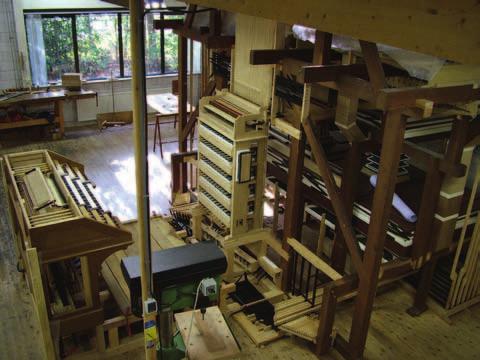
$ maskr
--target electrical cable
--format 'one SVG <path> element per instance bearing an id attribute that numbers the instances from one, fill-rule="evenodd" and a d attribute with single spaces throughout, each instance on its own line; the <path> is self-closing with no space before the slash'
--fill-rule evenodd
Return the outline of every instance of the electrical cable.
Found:
<path id="1" fill-rule="evenodd" d="M 196 293 L 194 305 L 190 322 L 188 335 L 187 337 L 187 341 L 185 345 L 185 350 L 187 356 L 188 353 L 188 345 L 190 340 L 191 332 L 193 324 L 194 314 L 196 309 L 198 298 L 199 293 L 201 285 L 205 279 L 202 279 L 198 285 Z"/>

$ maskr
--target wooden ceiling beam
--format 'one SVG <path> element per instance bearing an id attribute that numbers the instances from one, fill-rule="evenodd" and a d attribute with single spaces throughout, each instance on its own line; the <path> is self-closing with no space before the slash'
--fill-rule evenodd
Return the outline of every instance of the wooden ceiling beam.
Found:
<path id="1" fill-rule="evenodd" d="M 478 35 L 480 31 L 480 3 L 474 0 L 448 0 L 440 2 L 433 0 L 419 2 L 415 0 L 396 1 L 392 0 L 355 1 L 339 0 L 284 0 L 280 7 L 277 0 L 188 0 L 187 2 L 243 14 L 271 19 L 288 24 L 299 24 L 335 34 L 340 34 L 372 42 L 385 44 L 469 64 L 480 64 L 480 47 Z"/>

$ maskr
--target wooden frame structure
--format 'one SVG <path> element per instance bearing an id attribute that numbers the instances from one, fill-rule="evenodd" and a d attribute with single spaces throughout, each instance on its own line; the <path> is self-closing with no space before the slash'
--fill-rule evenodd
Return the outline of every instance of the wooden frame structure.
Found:
<path id="1" fill-rule="evenodd" d="M 103 323 L 103 308 L 100 297 L 99 271 L 104 260 L 113 253 L 131 244 L 131 234 L 120 227 L 118 221 L 98 205 L 95 209 L 88 207 L 95 201 L 90 190 L 86 190 L 87 196 L 85 202 L 78 202 L 80 190 L 72 189 L 77 186 L 87 189 L 89 185 L 82 165 L 50 151 L 40 150 L 29 152 L 5 155 L 3 167 L 5 175 L 14 239 L 20 268 L 24 269 L 42 330 L 48 359 L 52 359 L 52 336 L 50 332 L 50 322 L 57 323 L 59 336 L 68 335 L 81 330 L 96 328 Z M 58 305 L 58 301 L 52 302 L 52 298 L 57 298 L 56 291 L 62 291 L 60 285 L 55 285 L 54 290 L 47 280 L 53 278 L 51 266 L 62 266 L 64 261 L 77 261 L 73 259 L 78 259 L 81 275 L 82 306 L 77 306 L 68 294 L 69 305 Z M 52 208 L 47 205 L 35 208 L 35 198 L 45 194 L 41 183 L 45 181 L 46 186 L 56 199 Z M 25 179 L 34 169 L 38 169 L 38 178 L 31 184 Z M 54 205 L 62 199 L 66 202 L 62 205 Z M 71 185 L 75 183 L 83 185 Z"/>
<path id="2" fill-rule="evenodd" d="M 338 271 L 343 271 L 348 250 L 358 282 L 350 279 L 349 284 L 358 288 L 349 342 L 338 336 L 334 345 L 347 358 L 360 358 L 363 354 L 374 297 L 379 281 L 407 275 L 427 264 L 422 269 L 419 287 L 411 313 L 418 314 L 424 310 L 434 264 L 432 260 L 439 249 L 436 243 L 428 234 L 432 227 L 436 211 L 436 202 L 440 196 L 442 181 L 445 177 L 464 177 L 466 168 L 461 164 L 462 152 L 467 143 L 479 135 L 477 125 L 466 118 L 459 118 L 454 122 L 448 147 L 444 155 L 430 152 L 412 143 L 403 141 L 406 123 L 404 114 L 411 114 L 418 105 L 419 100 L 426 99 L 435 103 L 450 102 L 470 102 L 480 99 L 478 90 L 470 85 L 454 86 L 438 88 L 402 89 L 385 89 L 385 73 L 375 44 L 361 41 L 365 65 L 317 65 L 304 67 L 303 74 L 304 87 L 302 107 L 295 112 L 301 123 L 300 132 L 287 128 L 290 139 L 290 162 L 287 186 L 287 201 L 284 238 L 291 236 L 293 231 L 298 231 L 301 221 L 297 194 L 303 190 L 302 175 L 304 146 L 301 142 L 304 133 L 324 183 L 338 222 L 338 227 L 333 249 L 332 264 Z M 341 187 L 336 186 L 325 152 L 314 131 L 313 114 L 309 114 L 312 86 L 315 82 L 350 98 L 361 98 L 384 112 L 382 129 L 384 134 L 375 135 L 373 139 L 362 139 L 352 140 Z M 391 205 L 397 176 L 397 170 L 401 151 L 419 159 L 421 168 L 427 172 L 411 260 L 393 262 L 381 267 L 388 215 L 384 210 Z M 355 196 L 356 181 L 361 168 L 358 156 L 363 151 L 372 147 L 374 142 L 381 142 L 381 156 L 377 184 L 374 195 L 366 246 L 363 257 L 360 253 L 351 223 L 352 207 Z M 319 355 L 328 351 L 332 329 L 336 298 L 342 295 L 345 283 L 343 279 L 325 286 L 331 290 L 324 292 L 316 350 Z M 289 52 L 283 51 L 271 57 L 277 61 L 289 57 Z M 319 32 L 315 49 L 325 44 L 324 37 Z M 253 49 L 251 58 L 253 63 L 258 58 Z M 370 81 L 357 77 L 365 75 L 365 69 Z M 288 271 L 285 276 L 284 288 L 289 281 Z M 285 240 L 284 247 L 288 249 L 290 244 Z M 328 55 L 328 49 L 322 52 Z"/>

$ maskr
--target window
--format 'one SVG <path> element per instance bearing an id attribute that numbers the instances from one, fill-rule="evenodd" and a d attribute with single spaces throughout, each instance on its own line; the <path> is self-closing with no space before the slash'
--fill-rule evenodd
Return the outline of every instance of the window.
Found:
<path id="1" fill-rule="evenodd" d="M 87 79 L 106 79 L 112 77 L 120 77 L 119 53 L 118 28 L 117 22 L 118 18 L 115 14 L 88 14 L 76 16 L 76 28 L 78 47 L 79 66 L 81 74 Z"/>
<path id="2" fill-rule="evenodd" d="M 130 25 L 128 12 L 115 12 L 101 13 L 43 14 L 29 13 L 25 15 L 25 20 L 33 85 L 45 85 L 49 83 L 57 83 L 64 72 L 80 72 L 85 80 L 109 79 L 111 77 L 131 77 Z M 177 66 L 178 36 L 171 30 L 154 31 L 154 20 L 162 17 L 169 18 L 181 18 L 181 16 L 154 14 L 150 13 L 145 16 L 145 62 L 147 75 L 155 75 L 177 72 Z M 195 55 L 195 63 L 200 61 Z M 193 70 L 199 69 L 199 64 Z"/>
<path id="3" fill-rule="evenodd" d="M 176 73 L 178 69 L 178 36 L 174 34 L 171 29 L 163 29 L 164 46 L 164 50 L 165 72 L 168 73 Z M 176 16 L 165 16 L 165 19 L 177 19 L 182 17 Z"/>
<path id="4" fill-rule="evenodd" d="M 130 19 L 129 15 L 121 14 L 121 24 L 123 51 L 122 57 L 123 61 L 123 76 L 130 77 L 131 75 L 131 62 L 130 39 Z"/>
<path id="5" fill-rule="evenodd" d="M 146 30 L 145 35 L 145 62 L 146 70 L 148 74 L 158 74 L 162 73 L 161 58 L 161 31 L 155 31 L 153 25 L 155 14 L 147 14 L 145 18 L 145 26 Z"/>
<path id="6" fill-rule="evenodd" d="M 71 17 L 55 16 L 41 17 L 37 15 L 33 15 L 27 18 L 27 38 L 30 56 L 30 61 L 32 65 L 32 79 L 35 84 L 45 84 L 49 82 L 57 82 L 61 77 L 62 73 L 75 71 L 75 64 L 73 38 L 73 26 Z"/>

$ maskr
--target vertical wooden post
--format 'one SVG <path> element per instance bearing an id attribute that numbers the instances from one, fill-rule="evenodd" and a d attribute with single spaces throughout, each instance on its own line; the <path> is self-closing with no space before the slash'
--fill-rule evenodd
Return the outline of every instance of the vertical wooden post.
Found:
<path id="1" fill-rule="evenodd" d="M 433 250 L 436 245 L 436 239 L 433 239 L 430 233 L 438 203 L 445 174 L 439 171 L 439 162 L 432 160 L 427 173 L 422 195 L 421 205 L 413 243 L 412 258 L 416 262 L 416 267 L 423 266 L 415 295 L 413 305 L 406 312 L 412 316 L 417 316 L 424 312 L 427 308 L 426 302 L 433 277 L 436 264 L 436 260 L 432 260 L 428 261 L 427 253 Z M 469 126 L 469 122 L 467 118 L 459 118 L 454 122 L 446 153 L 445 158 L 450 164 L 455 165 L 460 163 L 467 138 Z"/>
<path id="2" fill-rule="evenodd" d="M 179 36 L 178 41 L 178 82 L 179 86 L 178 107 L 178 132 L 179 152 L 182 153 L 187 151 L 187 138 L 182 135 L 187 122 L 187 100 L 188 96 L 187 87 L 187 46 L 188 42 L 186 37 Z M 183 192 L 187 191 L 187 163 L 181 164 L 180 173 L 181 191 Z"/>
<path id="3" fill-rule="evenodd" d="M 146 97 L 146 84 L 145 53 L 144 38 L 145 34 L 144 19 L 144 5 L 143 1 L 129 0 L 130 16 L 131 42 L 132 64 L 132 89 L 133 105 L 134 127 L 134 140 L 136 179 L 136 196 L 138 220 L 139 250 L 141 269 L 141 279 L 142 301 L 146 301 L 151 295 L 151 253 L 150 230 L 150 212 L 148 178 L 148 149 L 147 137 L 148 131 Z M 145 338 L 145 350 L 147 359 L 156 359 L 156 339 L 153 340 L 153 345 L 150 339 Z M 151 322 L 155 323 L 156 314 L 143 315 L 145 325 Z"/>
<path id="4" fill-rule="evenodd" d="M 305 134 L 298 118 L 295 120 L 299 122 L 294 125 L 301 130 L 299 139 L 291 138 L 288 179 L 287 186 L 286 206 L 284 218 L 284 236 L 282 246 L 284 250 L 289 251 L 289 247 L 287 241 L 288 238 L 292 237 L 301 241 L 301 236 L 303 219 L 304 201 L 302 193 L 303 182 L 302 184 L 305 150 Z M 331 46 L 332 34 L 317 31 L 313 63 L 317 65 L 329 63 L 329 53 Z M 290 264 L 283 258 L 281 266 L 283 271 L 282 289 L 286 291 L 290 278 Z"/>
<path id="5" fill-rule="evenodd" d="M 316 255 L 320 257 L 322 257 L 323 256 L 325 239 L 326 233 L 326 213 L 323 213 L 321 219 L 319 229 L 319 234 L 317 244 Z"/>
<path id="6" fill-rule="evenodd" d="M 322 355 L 328 352 L 330 348 L 331 344 L 331 337 L 334 321 L 336 305 L 336 297 L 334 292 L 331 287 L 328 286 L 324 288 L 324 292 L 322 298 L 322 303 L 320 311 L 319 322 L 319 327 L 316 340 L 315 354 L 318 356 Z"/>
<path id="7" fill-rule="evenodd" d="M 31 280 L 30 283 L 30 288 L 34 301 L 34 307 L 37 314 L 40 326 L 42 341 L 44 345 L 44 354 L 46 359 L 51 360 L 56 359 L 55 347 L 53 343 L 51 332 L 47 306 L 41 274 L 37 250 L 36 248 L 28 248 L 26 251 L 27 262 Z"/>
<path id="8" fill-rule="evenodd" d="M 279 207 L 280 198 L 280 194 L 279 187 L 277 183 L 275 183 L 274 186 L 274 199 L 273 210 L 272 231 L 273 235 L 275 236 L 278 230 Z"/>
<path id="9" fill-rule="evenodd" d="M 64 100 L 59 100 L 54 102 L 54 112 L 56 119 L 54 120 L 57 120 L 59 125 L 59 132 L 60 138 L 64 138 L 65 127 L 64 122 L 65 124 L 64 111 Z"/>
<path id="10" fill-rule="evenodd" d="M 385 87 L 385 75 L 380 57 L 376 43 L 369 42 L 360 40 L 360 43 L 364 60 L 366 64 L 370 82 L 375 89 L 380 89 Z"/>
<path id="11" fill-rule="evenodd" d="M 299 139 L 291 138 L 290 150 L 289 168 L 287 186 L 286 207 L 284 217 L 284 234 L 282 248 L 289 252 L 290 248 L 287 242 L 287 238 L 293 238 L 301 240 L 304 202 L 302 191 L 303 184 L 302 182 L 305 148 L 305 137 L 303 129 L 301 129 L 301 135 Z M 290 262 L 282 258 L 281 266 L 283 271 L 282 288 L 285 292 L 290 281 Z"/>
<path id="12" fill-rule="evenodd" d="M 350 339 L 350 347 L 352 358 L 356 359 L 361 358 L 365 347 L 372 309 L 377 287 L 379 271 L 383 254 L 387 223 L 391 207 L 397 178 L 399 161 L 402 148 L 405 130 L 405 119 L 401 118 L 401 109 L 387 112 L 385 122 L 378 178 L 374 193 L 372 210 L 368 232 L 368 237 L 363 261 L 364 275 L 360 278 L 358 295 L 355 304 Z"/>
<path id="13" fill-rule="evenodd" d="M 362 165 L 361 161 L 362 153 L 359 142 L 355 141 L 351 143 L 351 145 L 343 169 L 343 173 L 340 193 L 345 206 L 347 218 L 350 222 L 353 215 L 353 206 L 356 194 L 358 181 Z M 341 273 L 343 273 L 345 267 L 347 252 L 345 241 L 342 231 L 337 227 L 333 244 L 331 257 L 332 263 L 332 267 Z"/>

